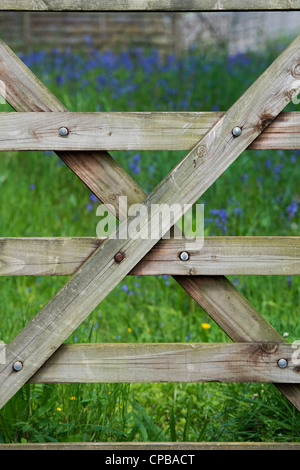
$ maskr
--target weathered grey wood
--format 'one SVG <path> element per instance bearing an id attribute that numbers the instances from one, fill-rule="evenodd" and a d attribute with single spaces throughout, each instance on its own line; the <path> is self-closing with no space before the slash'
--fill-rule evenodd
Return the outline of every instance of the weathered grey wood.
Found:
<path id="1" fill-rule="evenodd" d="M 182 251 L 186 251 L 185 240 L 160 240 L 152 249 L 133 269 L 129 274 L 134 275 L 193 275 L 300 275 L 300 237 L 205 237 L 203 245 L 203 239 L 196 240 L 190 245 L 189 252 L 190 258 L 186 261 L 182 261 L 179 256 Z M 0 238 L 0 276 L 43 276 L 72 275 L 92 254 L 105 240 L 91 237 L 58 237 L 54 238 Z"/>
<path id="2" fill-rule="evenodd" d="M 155 11 L 159 12 L 164 11 L 175 11 L 179 12 L 196 11 L 223 11 L 278 10 L 300 10 L 300 4 L 299 0 L 248 0 L 244 2 L 236 0 L 144 0 L 79 0 L 2 0 L 0 6 L 0 10 L 11 11 L 111 11 Z"/>
<path id="3" fill-rule="evenodd" d="M 291 344 L 267 343 L 204 343 L 184 344 L 180 343 L 170 344 L 157 343 L 153 344 L 68 344 L 62 345 L 31 379 L 30 383 L 112 383 L 181 382 L 249 382 L 300 383 L 300 373 L 298 353 Z M 278 361 L 283 358 L 288 361 L 288 366 L 283 369 L 279 368 Z M 295 365 L 293 359 L 297 359 Z"/>
<path id="4" fill-rule="evenodd" d="M 282 442 L 275 443 L 261 442 L 174 442 L 110 442 L 106 443 L 88 442 L 58 443 L 48 442 L 46 443 L 31 443 L 21 444 L 17 443 L 11 444 L 0 444 L 0 451 L 36 450 L 40 451 L 45 450 L 79 450 L 122 451 L 126 451 L 130 450 L 137 451 L 145 450 L 164 451 L 209 450 L 207 451 L 222 450 L 236 450 L 240 451 L 259 450 L 282 450 L 300 450 L 300 443 Z M 152 461 L 155 462 L 155 453 Z"/>
<path id="5" fill-rule="evenodd" d="M 52 150 L 56 151 L 77 150 L 189 150 L 210 130 L 225 113 L 186 112 L 122 113 L 74 113 L 46 112 L 40 115 L 35 112 L 23 113 L 14 113 L 0 113 L 0 150 Z M 280 114 L 249 147 L 249 149 L 300 149 L 300 112 L 293 112 Z M 66 137 L 60 137 L 59 132 L 60 127 L 67 127 L 70 134 Z"/>
<path id="6" fill-rule="evenodd" d="M 190 203 L 195 201 L 235 159 L 281 110 L 289 100 L 298 93 L 294 79 L 298 69 L 297 54 L 299 37 L 289 47 L 243 96 L 205 137 L 165 179 L 150 195 L 144 203 L 147 208 L 153 203 L 167 203 L 171 204 L 179 202 Z M 141 243 L 137 240 L 130 240 L 124 243 L 114 240 L 107 240 L 77 272 L 67 284 L 17 337 L 8 347 L 8 362 L 1 372 L 1 407 L 17 391 L 83 320 L 88 314 L 134 266 L 150 249 L 156 243 L 151 240 Z M 237 142 L 231 135 L 232 126 L 237 124 L 245 129 Z M 126 259 L 117 267 L 111 258 L 116 251 L 123 251 Z M 12 372 L 12 364 L 17 358 L 25 363 L 22 371 L 17 374 Z M 169 229 L 169 224 L 163 221 L 162 234 Z M 217 156 L 212 163 L 212 155 Z M 201 175 L 201 184 L 199 184 L 199 175 Z"/>
<path id="7" fill-rule="evenodd" d="M 228 335 L 233 341 L 258 342 L 282 342 L 286 341 L 282 337 L 258 312 L 248 301 L 243 295 L 239 293 L 226 277 L 220 276 L 202 276 L 192 277 L 180 276 L 175 278 L 178 282 Z M 276 384 L 276 386 L 289 400 L 300 411 L 300 391 L 298 385 L 286 384 Z"/>

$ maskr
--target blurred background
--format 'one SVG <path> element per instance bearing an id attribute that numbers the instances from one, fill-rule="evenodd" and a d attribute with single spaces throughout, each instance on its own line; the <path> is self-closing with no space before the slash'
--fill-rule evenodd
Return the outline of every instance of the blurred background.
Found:
<path id="1" fill-rule="evenodd" d="M 8 13 L 0 13 L 0 36 L 12 46 L 22 50 L 30 48 L 63 48 L 68 46 L 77 48 L 83 45 L 83 38 L 89 36 L 94 45 L 100 50 L 111 49 L 125 49 L 129 47 L 156 48 L 162 53 L 174 52 L 183 53 L 191 47 L 197 45 L 203 47 L 210 45 L 226 48 L 230 54 L 260 49 L 269 41 L 280 36 L 290 37 L 295 33 L 300 23 L 300 12 L 259 12 L 235 13 L 227 12 L 215 14 L 211 13 L 82 13 L 51 13 L 12 12 Z"/>

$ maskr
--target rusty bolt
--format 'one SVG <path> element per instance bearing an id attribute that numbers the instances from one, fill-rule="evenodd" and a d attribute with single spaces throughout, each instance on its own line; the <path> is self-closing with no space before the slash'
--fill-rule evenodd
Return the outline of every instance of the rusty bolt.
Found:
<path id="1" fill-rule="evenodd" d="M 22 362 L 18 361 L 14 363 L 13 368 L 15 371 L 20 371 L 23 367 L 23 366 Z"/>
<path id="2" fill-rule="evenodd" d="M 115 256 L 114 258 L 117 263 L 120 263 L 124 258 L 124 254 L 120 252 L 118 252 Z"/>

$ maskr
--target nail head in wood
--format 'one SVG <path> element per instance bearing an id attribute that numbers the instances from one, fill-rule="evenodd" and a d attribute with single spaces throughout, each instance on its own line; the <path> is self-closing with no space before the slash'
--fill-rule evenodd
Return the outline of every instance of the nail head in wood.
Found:
<path id="1" fill-rule="evenodd" d="M 238 126 L 237 126 L 233 128 L 232 133 L 234 137 L 239 137 L 241 135 L 242 131 L 242 129 Z"/>
<path id="2" fill-rule="evenodd" d="M 180 259 L 183 261 L 187 261 L 189 258 L 189 253 L 187 252 L 181 252 L 180 255 Z"/>
<path id="3" fill-rule="evenodd" d="M 65 127 L 61 127 L 59 130 L 59 135 L 63 137 L 67 136 L 69 134 L 69 130 Z"/>
<path id="4" fill-rule="evenodd" d="M 281 368 L 286 368 L 287 366 L 287 360 L 283 358 L 277 361 L 279 362 L 277 363 L 280 369 Z"/>
<path id="5" fill-rule="evenodd" d="M 15 371 L 19 371 L 23 368 L 23 364 L 19 361 L 18 361 L 14 363 L 13 368 Z"/>
<path id="6" fill-rule="evenodd" d="M 120 252 L 118 252 L 115 256 L 114 258 L 117 263 L 120 263 L 124 258 L 124 254 Z"/>

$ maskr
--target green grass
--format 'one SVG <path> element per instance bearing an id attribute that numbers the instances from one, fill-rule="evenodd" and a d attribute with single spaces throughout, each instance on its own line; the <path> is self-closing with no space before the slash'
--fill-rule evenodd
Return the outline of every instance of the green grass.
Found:
<path id="1" fill-rule="evenodd" d="M 146 441 L 299 441 L 300 421 L 299 414 L 271 384 L 178 384 L 81 384 L 25 385 L 0 412 L 0 442 Z M 26 62 L 71 111 L 196 110 L 227 109 L 274 59 L 279 49 L 275 47 L 264 57 L 254 53 L 229 59 L 225 56 L 204 56 L 196 49 L 181 59 L 172 56 L 166 66 L 155 54 L 132 53 L 131 63 L 127 56 L 102 56 L 96 53 L 91 57 L 55 51 L 47 54 L 26 56 Z M 206 193 L 200 201 L 205 204 L 206 235 L 299 235 L 299 156 L 297 152 L 267 151 L 257 152 L 249 151 L 244 153 Z M 0 212 L 1 236 L 95 236 L 98 220 L 96 213 L 97 204 L 90 200 L 90 192 L 54 154 L 41 152 L 6 152 L 1 155 L 0 172 L 1 207 Z M 69 338 L 68 342 L 221 342 L 230 340 L 172 279 L 160 277 L 127 277 Z M 281 334 L 288 332 L 288 342 L 300 338 L 298 311 L 300 292 L 299 279 L 285 276 L 240 276 L 230 278 L 237 287 Z M 1 278 L 0 317 L 0 339 L 8 343 L 68 279 L 61 277 Z M 148 193 L 166 175 L 183 156 L 184 152 L 141 152 L 134 158 L 137 152 L 116 152 L 112 154 Z M 225 220 L 221 221 L 215 211 L 226 210 Z M 2 105 L 0 111 L 10 110 L 9 105 Z M 210 329 L 204 329 L 202 323 L 209 323 Z"/>

